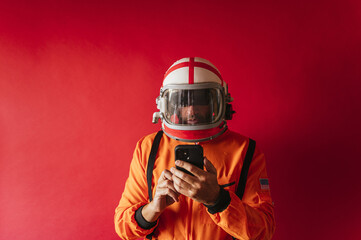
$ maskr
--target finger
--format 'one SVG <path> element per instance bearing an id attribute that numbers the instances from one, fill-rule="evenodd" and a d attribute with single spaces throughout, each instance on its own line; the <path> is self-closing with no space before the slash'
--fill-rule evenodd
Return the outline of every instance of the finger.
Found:
<path id="1" fill-rule="evenodd" d="M 173 175 L 173 178 L 174 186 L 177 192 L 186 196 L 190 197 L 192 192 L 193 192 L 193 188 L 191 184 L 187 183 L 187 182 L 180 178 L 175 175 Z"/>
<path id="2" fill-rule="evenodd" d="M 158 180 L 158 184 L 159 186 L 160 182 L 165 180 L 165 176 L 163 175 L 165 175 L 165 171 L 162 171 L 162 172 Z"/>
<path id="3" fill-rule="evenodd" d="M 207 172 L 214 173 L 212 174 L 217 174 L 217 170 L 211 162 L 212 161 L 209 161 L 205 156 L 204 158 L 204 164 L 206 168 Z"/>
<path id="4" fill-rule="evenodd" d="M 199 177 L 202 175 L 203 175 L 204 171 L 199 168 L 196 166 L 190 163 L 183 161 L 178 160 L 174 163 L 178 166 L 183 168 L 187 170 L 196 176 Z M 189 175 L 188 173 L 187 175 Z"/>
<path id="5" fill-rule="evenodd" d="M 174 200 L 176 202 L 178 202 L 179 193 L 176 192 L 169 188 L 161 188 L 157 189 L 154 199 L 155 198 L 156 198 L 164 196 L 168 196 Z"/>
<path id="6" fill-rule="evenodd" d="M 185 181 L 190 184 L 197 180 L 196 177 L 189 175 L 191 174 L 186 173 L 183 171 L 179 170 L 174 167 L 173 168 L 172 166 L 171 171 L 173 175 L 172 177 L 176 176 L 184 181 Z M 174 181 L 174 178 L 173 179 Z"/>
<path id="7" fill-rule="evenodd" d="M 160 180 L 162 181 L 158 181 L 157 188 L 165 188 L 173 186 L 173 179 L 171 180 L 165 179 Z"/>
<path id="8" fill-rule="evenodd" d="M 172 173 L 168 170 L 164 169 L 166 170 L 163 170 L 158 180 L 158 184 L 161 180 L 162 181 L 167 179 L 172 181 Z"/>
<path id="9" fill-rule="evenodd" d="M 165 170 L 163 171 L 164 173 L 164 178 L 169 179 L 167 180 L 172 180 L 172 174 L 169 170 Z"/>
<path id="10" fill-rule="evenodd" d="M 157 189 L 160 188 L 169 188 L 175 192 L 177 192 L 175 188 L 174 189 L 174 185 L 172 177 L 169 178 L 171 179 L 164 179 L 164 178 L 159 180 L 158 182 Z"/>

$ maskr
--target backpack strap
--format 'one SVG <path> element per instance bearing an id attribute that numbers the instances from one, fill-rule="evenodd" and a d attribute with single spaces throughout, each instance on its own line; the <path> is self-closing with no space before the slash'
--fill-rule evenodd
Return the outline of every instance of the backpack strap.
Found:
<path id="1" fill-rule="evenodd" d="M 237 189 L 236 194 L 241 200 L 243 197 L 244 192 L 246 185 L 248 172 L 249 170 L 250 164 L 252 160 L 254 154 L 256 143 L 254 140 L 250 139 L 249 138 L 249 143 L 248 147 L 243 164 L 240 177 L 239 179 L 239 183 Z"/>
<path id="2" fill-rule="evenodd" d="M 147 181 L 148 189 L 149 201 L 152 201 L 153 197 L 152 196 L 152 182 L 153 170 L 155 161 L 159 146 L 159 144 L 163 134 L 163 131 L 161 130 L 159 131 L 158 131 L 153 141 L 152 147 L 151 150 L 148 160 L 147 167 Z M 154 233 L 154 230 L 153 232 L 147 235 L 146 238 L 151 240 Z"/>
<path id="3" fill-rule="evenodd" d="M 252 160 L 254 154 L 256 143 L 254 140 L 250 139 L 249 138 L 249 143 L 245 158 L 243 164 L 236 193 L 237 196 L 242 200 L 244 193 L 246 185 L 248 172 L 249 170 L 250 164 Z M 234 240 L 237 238 L 232 237 L 233 239 Z"/>
<path id="4" fill-rule="evenodd" d="M 148 189 L 149 201 L 152 201 L 153 197 L 152 196 L 152 182 L 153 170 L 155 161 L 159 146 L 159 144 L 163 134 L 163 132 L 161 129 L 156 135 L 153 142 L 150 154 L 148 159 L 147 170 L 147 179 Z"/>

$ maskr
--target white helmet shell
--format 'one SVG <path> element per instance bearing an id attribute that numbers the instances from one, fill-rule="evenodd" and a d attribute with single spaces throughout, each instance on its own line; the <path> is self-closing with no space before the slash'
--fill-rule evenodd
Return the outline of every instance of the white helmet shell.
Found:
<path id="1" fill-rule="evenodd" d="M 207 60 L 197 57 L 193 58 L 184 58 L 177 61 L 166 71 L 163 82 L 163 86 L 173 84 L 188 84 L 207 83 L 212 82 L 217 83 L 223 86 L 224 82 L 219 71 L 212 63 Z"/>

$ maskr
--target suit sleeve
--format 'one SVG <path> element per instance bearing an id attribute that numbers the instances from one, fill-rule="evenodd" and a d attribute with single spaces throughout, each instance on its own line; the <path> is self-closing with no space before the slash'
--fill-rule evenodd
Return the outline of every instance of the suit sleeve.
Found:
<path id="1" fill-rule="evenodd" d="M 268 180 L 264 155 L 256 148 L 250 167 L 249 171 L 244 195 L 242 200 L 232 191 L 227 192 L 228 198 L 228 206 L 215 213 L 210 213 L 213 211 L 208 211 L 208 213 L 214 222 L 233 237 L 244 240 L 249 239 L 271 239 L 275 229 L 274 213 L 272 200 L 269 189 Z"/>
<path id="2" fill-rule="evenodd" d="M 136 211 L 141 207 L 148 203 L 148 190 L 146 178 L 146 168 L 147 160 L 144 160 L 142 156 L 142 139 L 137 144 L 130 167 L 129 176 L 126 182 L 124 191 L 121 198 L 119 203 L 115 211 L 114 221 L 115 225 L 115 229 L 117 233 L 121 238 L 126 240 L 142 238 L 151 233 L 157 225 L 157 224 L 151 228 L 147 229 L 142 228 L 138 223 L 135 217 Z"/>

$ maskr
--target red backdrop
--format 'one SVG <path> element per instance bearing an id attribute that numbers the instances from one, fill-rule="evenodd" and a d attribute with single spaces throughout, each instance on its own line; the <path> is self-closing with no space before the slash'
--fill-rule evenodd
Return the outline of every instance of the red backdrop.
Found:
<path id="1" fill-rule="evenodd" d="M 117 239 L 113 226 L 113 213 L 122 193 L 134 147 L 139 138 L 159 129 L 160 125 L 151 125 L 151 119 L 164 72 L 177 59 L 188 56 L 198 56 L 208 59 L 218 67 L 229 86 L 237 113 L 230 123 L 232 129 L 254 138 L 266 155 L 277 224 L 274 239 L 361 239 L 360 220 L 360 147 L 361 5 L 359 1 L 218 1 L 51 1 L 40 0 L 27 3 L 20 1 L 1 1 L 0 6 L 0 240 L 71 239 Z"/>

